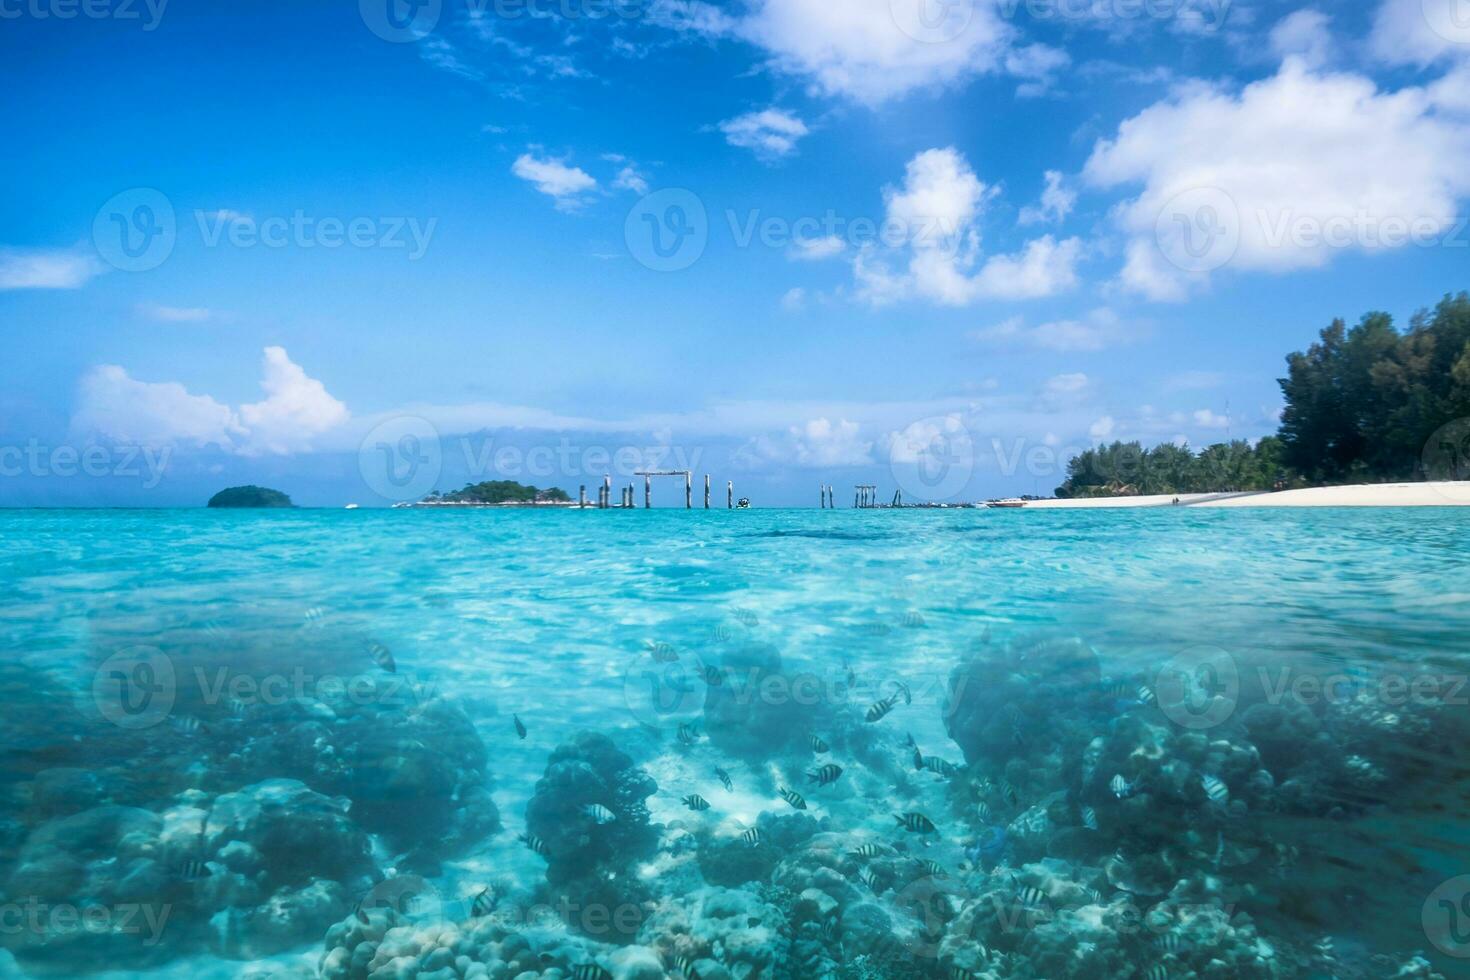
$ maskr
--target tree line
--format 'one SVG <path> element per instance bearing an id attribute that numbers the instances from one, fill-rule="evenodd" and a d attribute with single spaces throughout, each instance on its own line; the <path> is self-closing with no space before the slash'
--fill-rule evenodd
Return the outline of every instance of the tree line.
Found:
<path id="1" fill-rule="evenodd" d="M 1116 442 L 1087 450 L 1069 460 L 1067 480 L 1055 491 L 1061 497 L 1266 490 L 1300 486 L 1470 478 L 1470 294 L 1461 292 L 1412 317 L 1407 330 L 1399 330 L 1388 313 L 1371 312 L 1349 329 L 1342 319 L 1334 320 L 1307 350 L 1287 355 L 1287 377 L 1279 379 L 1285 403 L 1278 433 L 1254 443 L 1236 439 L 1197 451 L 1169 443 L 1145 449 L 1140 442 Z"/>

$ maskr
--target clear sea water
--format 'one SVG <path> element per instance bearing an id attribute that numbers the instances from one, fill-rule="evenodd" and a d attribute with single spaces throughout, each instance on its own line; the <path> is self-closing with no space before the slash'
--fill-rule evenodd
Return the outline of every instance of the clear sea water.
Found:
<path id="1" fill-rule="evenodd" d="M 1196 861 L 1199 874 L 1235 879 L 1231 900 L 1279 950 L 1331 940 L 1334 959 L 1278 956 L 1275 976 L 1387 976 L 1417 950 L 1444 976 L 1470 976 L 1470 902 L 1453 879 L 1470 872 L 1466 675 L 1470 670 L 1470 510 L 879 511 L 23 511 L 0 512 L 0 636 L 5 642 L 0 893 L 7 911 L 36 905 L 34 878 L 18 872 L 44 839 L 68 856 L 48 870 L 49 905 L 93 905 L 121 857 L 68 838 L 68 817 L 111 804 L 160 813 L 276 776 L 268 761 L 239 762 L 249 743 L 288 723 L 260 690 L 225 702 L 201 698 L 197 677 L 284 678 L 288 695 L 335 703 L 330 678 L 406 681 L 404 711 L 438 698 L 461 710 L 486 748 L 485 767 L 501 825 L 419 869 L 447 920 L 489 881 L 534 894 L 547 863 L 517 839 L 551 752 L 582 729 L 605 733 L 659 784 L 646 803 L 655 826 L 699 819 L 729 835 L 792 809 L 772 790 L 799 785 L 830 832 L 894 836 L 894 813 L 924 811 L 938 826 L 932 853 L 960 889 L 996 876 L 983 865 L 961 872 L 985 789 L 978 776 L 893 779 L 869 757 L 886 753 L 908 768 L 906 734 L 927 754 L 967 763 L 946 727 L 946 692 L 961 658 L 1011 658 L 1039 638 L 1065 638 L 1091 651 L 1101 687 L 1127 684 L 1108 713 L 1084 717 L 1070 676 L 1016 729 L 1015 768 L 991 746 L 986 776 L 1027 786 L 1044 786 L 1047 769 L 1077 765 L 1047 732 L 1091 725 L 1099 735 L 1130 713 L 1174 734 L 1249 741 L 1241 719 L 1283 682 L 1318 720 L 1350 700 L 1365 711 L 1357 723 L 1277 732 L 1273 759 L 1293 759 L 1266 796 L 1231 785 L 1232 812 L 1202 809 L 1177 824 L 1211 849 L 1249 845 L 1256 863 Z M 253 959 L 284 976 L 313 976 L 326 933 L 251 956 L 217 937 L 219 901 L 171 880 L 156 901 L 177 906 L 173 918 L 144 959 L 54 921 L 4 920 L 0 941 L 37 975 L 238 976 Z M 731 756 L 706 733 L 700 669 L 740 644 L 778 651 L 784 676 L 813 678 L 812 731 L 831 731 L 829 757 L 847 765 L 840 796 L 809 788 L 800 773 L 814 761 L 805 728 L 762 760 Z M 138 684 L 143 660 L 175 671 L 169 703 L 121 711 L 115 671 Z M 1291 803 L 1282 785 L 1311 782 L 1316 761 L 1335 772 L 1355 758 L 1371 773 L 1349 793 L 1340 778 L 1319 784 L 1326 801 Z M 1206 666 L 1214 689 L 1165 711 L 1163 670 Z M 661 886 L 658 855 L 640 869 L 656 895 L 690 888 L 687 869 Z M 374 833 L 372 859 L 379 874 L 402 873 L 401 853 Z M 1076 786 L 1055 812 L 1076 814 L 1089 798 L 1104 816 L 1129 800 L 1077 796 Z M 877 723 L 862 720 L 872 702 L 900 688 L 913 694 Z M 907 976 L 945 976 L 949 960 L 919 952 Z M 1171 976 L 1203 975 L 1196 960 L 1159 953 Z M 709 813 L 692 815 L 679 799 L 694 792 L 711 801 Z M 1219 696 L 1229 700 L 1218 721 L 1192 728 Z M 1015 942 L 1016 958 L 994 975 L 1030 976 Z M 1016 869 L 1040 857 L 1016 852 L 998 862 Z M 737 776 L 728 793 L 711 774 L 717 765 Z M 377 647 L 392 651 L 394 675 L 373 661 Z M 676 738 L 680 723 L 694 725 L 695 745 Z M 1397 678 L 1424 696 L 1399 699 Z"/>

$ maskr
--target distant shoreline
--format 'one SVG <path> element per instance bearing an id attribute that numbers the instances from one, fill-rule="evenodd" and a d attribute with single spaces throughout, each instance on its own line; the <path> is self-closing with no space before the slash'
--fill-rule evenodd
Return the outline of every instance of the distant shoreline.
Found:
<path id="1" fill-rule="evenodd" d="M 1305 488 L 1280 491 L 1260 491 L 1038 500 L 1026 501 L 1023 509 L 1102 509 L 1163 507 L 1180 506 L 1214 508 L 1414 507 L 1441 507 L 1470 506 L 1470 481 L 1431 482 L 1353 485 Z"/>

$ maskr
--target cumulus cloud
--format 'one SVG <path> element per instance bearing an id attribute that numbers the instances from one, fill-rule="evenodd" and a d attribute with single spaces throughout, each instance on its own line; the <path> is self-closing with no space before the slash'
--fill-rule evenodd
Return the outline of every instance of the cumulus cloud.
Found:
<path id="1" fill-rule="evenodd" d="M 1384 0 L 1376 14 L 1369 46 L 1374 55 L 1388 64 L 1426 66 L 1447 58 L 1470 58 L 1470 22 L 1461 11 L 1462 0 Z"/>
<path id="2" fill-rule="evenodd" d="M 807 466 L 852 466 L 865 465 L 872 462 L 872 441 L 861 439 L 859 424 L 845 420 L 832 422 L 826 418 L 819 418 L 791 428 L 796 464 Z"/>
<path id="3" fill-rule="evenodd" d="M 575 208 L 584 200 L 583 196 L 597 189 L 597 181 L 585 171 L 555 159 L 538 157 L 530 153 L 524 153 L 515 160 L 512 166 L 512 174 L 532 184 L 538 192 L 554 198 L 559 208 Z"/>
<path id="4" fill-rule="evenodd" d="M 138 308 L 139 314 L 150 319 L 167 323 L 202 323 L 211 320 L 214 315 L 210 309 L 203 307 L 181 307 L 153 304 L 140 304 Z"/>
<path id="5" fill-rule="evenodd" d="M 234 409 L 207 395 L 194 395 L 178 382 L 147 382 L 134 379 L 119 365 L 100 365 L 82 377 L 71 425 L 73 432 L 85 437 L 101 437 L 125 444 L 211 446 L 245 455 L 296 453 L 314 449 L 316 438 L 343 425 L 351 417 L 343 404 L 328 393 L 320 381 L 309 377 L 279 346 L 264 348 L 263 400 Z"/>
<path id="6" fill-rule="evenodd" d="M 940 89 L 985 74 L 1011 74 L 1041 84 L 1068 59 L 1063 52 L 1040 45 L 1017 46 L 1019 34 L 990 2 L 935 4 L 928 0 L 750 0 L 746 12 L 734 16 L 711 4 L 692 0 L 661 0 L 650 10 L 652 20 L 665 26 L 710 36 L 742 39 L 762 49 L 772 70 L 807 81 L 813 92 L 875 105 L 918 91 Z"/>
<path id="7" fill-rule="evenodd" d="M 1027 299 L 1051 295 L 1076 285 L 1075 266 L 1081 254 L 1081 242 L 1074 238 L 1059 242 L 1050 235 L 1031 241 L 1017 254 L 992 256 L 982 262 L 978 221 L 994 191 L 976 176 L 965 157 L 952 147 L 922 151 L 908 163 L 903 185 L 885 190 L 887 229 L 896 229 L 899 234 L 885 235 L 884 248 L 867 245 L 853 261 L 858 296 L 878 306 L 916 295 L 944 305 L 963 306 L 980 299 Z M 907 266 L 899 271 L 894 265 L 907 259 Z"/>
<path id="8" fill-rule="evenodd" d="M 1320 11 L 1308 9 L 1293 12 L 1277 24 L 1270 33 L 1270 43 L 1273 54 L 1282 59 L 1291 56 L 1299 56 L 1306 64 L 1316 67 L 1324 66 L 1331 59 L 1333 43 L 1330 27 L 1331 18 Z"/>
<path id="9" fill-rule="evenodd" d="M 1201 428 L 1215 430 L 1228 428 L 1231 419 L 1227 416 L 1216 413 L 1209 409 L 1199 409 L 1194 412 L 1192 417 L 1195 424 Z"/>
<path id="10" fill-rule="evenodd" d="M 1320 267 L 1343 249 L 1382 250 L 1407 243 L 1409 235 L 1431 238 L 1455 226 L 1459 202 L 1470 190 L 1470 122 L 1454 102 L 1461 88 L 1410 88 L 1383 92 L 1361 74 L 1319 72 L 1299 56 L 1288 57 L 1276 75 L 1248 86 L 1237 95 L 1205 84 L 1188 87 L 1122 123 L 1115 137 L 1097 143 L 1083 173 L 1091 184 L 1106 189 L 1141 184 L 1142 193 L 1115 208 L 1115 216 L 1127 239 L 1121 285 L 1156 300 L 1180 300 L 1218 268 L 1278 271 Z"/>
<path id="11" fill-rule="evenodd" d="M 76 250 L 32 249 L 0 249 L 0 290 L 29 289 L 77 289 L 106 269 L 94 255 Z"/>
<path id="12" fill-rule="evenodd" d="M 730 145 L 751 150 L 759 157 L 770 160 L 786 157 L 795 151 L 798 141 L 809 132 L 808 127 L 796 116 L 783 110 L 771 108 L 748 113 L 721 122 L 718 127 Z"/>
<path id="13" fill-rule="evenodd" d="M 649 186 L 645 177 L 632 165 L 624 165 L 613 181 L 612 185 L 615 189 L 628 190 L 639 195 L 648 193 Z"/>
<path id="14" fill-rule="evenodd" d="M 782 309 L 788 312 L 801 312 L 806 308 L 807 300 L 805 288 L 793 287 L 783 294 L 780 303 Z"/>
<path id="15" fill-rule="evenodd" d="M 787 254 L 790 258 L 800 261 L 818 261 L 831 258 L 841 254 L 846 248 L 846 242 L 838 234 L 811 239 L 796 239 Z"/>

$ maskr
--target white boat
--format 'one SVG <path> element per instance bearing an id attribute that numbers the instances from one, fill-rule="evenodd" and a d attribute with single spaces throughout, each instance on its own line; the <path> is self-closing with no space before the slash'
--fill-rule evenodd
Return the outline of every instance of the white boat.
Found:
<path id="1" fill-rule="evenodd" d="M 1025 501 L 1018 498 L 1010 498 L 1006 499 L 989 501 L 986 506 L 990 508 L 1020 508 L 1025 506 Z"/>

